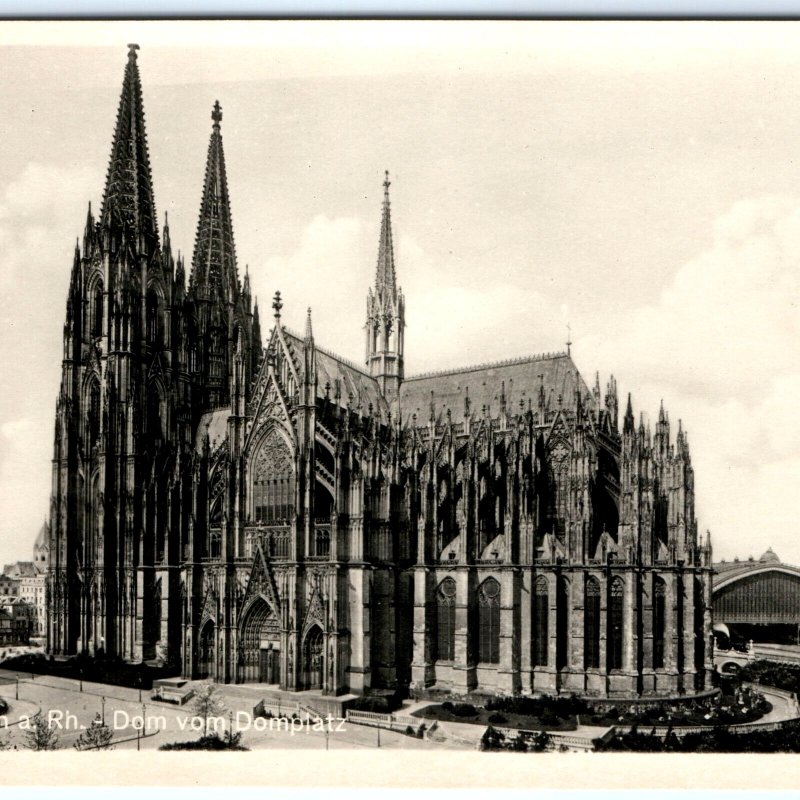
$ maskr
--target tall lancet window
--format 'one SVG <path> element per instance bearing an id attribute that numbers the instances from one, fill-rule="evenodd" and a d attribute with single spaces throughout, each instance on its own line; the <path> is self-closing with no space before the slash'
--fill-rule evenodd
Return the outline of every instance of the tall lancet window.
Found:
<path id="1" fill-rule="evenodd" d="M 480 663 L 493 664 L 500 663 L 500 585 L 495 579 L 489 578 L 478 588 L 478 659 Z"/>
<path id="2" fill-rule="evenodd" d="M 534 643 L 533 662 L 534 666 L 546 666 L 548 662 L 549 620 L 549 592 L 547 578 L 541 575 L 536 579 L 534 599 Z"/>
<path id="3" fill-rule="evenodd" d="M 161 334 L 161 326 L 159 302 L 158 297 L 155 291 L 151 290 L 147 292 L 146 305 L 147 330 L 146 333 L 148 342 L 152 344 L 160 344 Z"/>
<path id="4" fill-rule="evenodd" d="M 102 335 L 103 315 L 103 289 L 102 285 L 98 283 L 94 290 L 92 307 L 91 328 L 91 336 L 95 338 Z"/>
<path id="5" fill-rule="evenodd" d="M 593 577 L 589 577 L 585 586 L 584 619 L 584 644 L 585 668 L 600 668 L 600 620 L 601 616 L 600 599 L 600 583 Z"/>
<path id="6" fill-rule="evenodd" d="M 661 578 L 656 576 L 654 580 L 653 601 L 653 669 L 664 669 L 665 661 L 666 606 L 666 582 Z"/>
<path id="7" fill-rule="evenodd" d="M 288 522 L 294 514 L 295 476 L 292 453 L 281 435 L 273 429 L 267 436 L 260 446 L 253 463 L 253 516 L 256 521 L 267 523 Z"/>
<path id="8" fill-rule="evenodd" d="M 89 448 L 93 447 L 97 442 L 100 434 L 101 416 L 101 407 L 100 388 L 99 384 L 95 379 L 92 383 L 90 391 L 88 413 L 87 428 L 88 444 Z"/>
<path id="9" fill-rule="evenodd" d="M 451 661 L 455 659 L 455 608 L 456 582 L 448 576 L 440 583 L 436 593 L 437 617 L 436 660 Z"/>
<path id="10" fill-rule="evenodd" d="M 612 580 L 610 591 L 608 613 L 608 649 L 609 669 L 614 670 L 622 669 L 623 661 L 623 613 L 624 585 L 622 579 L 618 577 Z"/>

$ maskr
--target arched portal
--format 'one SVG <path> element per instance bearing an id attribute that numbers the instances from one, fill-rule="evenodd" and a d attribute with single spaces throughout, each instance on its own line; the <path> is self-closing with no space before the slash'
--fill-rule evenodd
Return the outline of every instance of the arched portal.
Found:
<path id="1" fill-rule="evenodd" d="M 323 680 L 323 664 L 324 656 L 323 633 L 319 626 L 313 625 L 306 634 L 303 646 L 303 681 L 306 689 L 321 689 Z"/>
<path id="2" fill-rule="evenodd" d="M 246 613 L 240 628 L 239 682 L 254 682 L 270 684 L 280 683 L 280 631 L 279 622 L 268 603 L 260 596 Z"/>
<path id="3" fill-rule="evenodd" d="M 199 640 L 198 667 L 198 678 L 203 679 L 213 677 L 215 661 L 215 623 L 210 619 L 205 622 L 201 629 Z"/>

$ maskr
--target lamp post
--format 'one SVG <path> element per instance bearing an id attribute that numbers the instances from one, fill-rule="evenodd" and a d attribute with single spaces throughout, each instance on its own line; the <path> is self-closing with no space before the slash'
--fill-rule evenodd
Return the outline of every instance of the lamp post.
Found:
<path id="1" fill-rule="evenodd" d="M 380 730 L 381 730 L 379 725 L 377 728 L 377 747 L 380 748 L 381 746 Z"/>
<path id="2" fill-rule="evenodd" d="M 141 674 L 139 674 L 138 679 L 138 699 L 141 704 L 142 701 L 142 678 Z"/>
<path id="3" fill-rule="evenodd" d="M 19 676 L 16 676 L 15 697 L 16 700 L 19 700 Z"/>
<path id="4" fill-rule="evenodd" d="M 79 669 L 79 686 L 80 692 L 83 692 L 83 685 L 82 676 L 83 670 L 81 669 L 83 668 Z"/>
<path id="5" fill-rule="evenodd" d="M 101 715 L 102 719 L 102 725 L 105 726 L 105 696 L 101 697 L 101 707 L 102 711 Z"/>

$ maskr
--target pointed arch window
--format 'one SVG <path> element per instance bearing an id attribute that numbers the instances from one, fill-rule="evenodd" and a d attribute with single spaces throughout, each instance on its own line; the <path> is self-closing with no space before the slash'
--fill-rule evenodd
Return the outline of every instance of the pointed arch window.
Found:
<path id="1" fill-rule="evenodd" d="M 480 663 L 493 664 L 500 663 L 500 584 L 493 578 L 489 578 L 478 588 L 478 659 Z"/>
<path id="2" fill-rule="evenodd" d="M 104 310 L 103 289 L 102 284 L 98 283 L 95 287 L 93 294 L 91 318 L 91 336 L 95 338 L 102 336 L 103 314 Z"/>
<path id="3" fill-rule="evenodd" d="M 666 622 L 666 582 L 657 575 L 654 580 L 653 605 L 653 669 L 663 669 L 665 665 L 665 644 Z"/>
<path id="4" fill-rule="evenodd" d="M 585 586 L 584 613 L 584 662 L 586 668 L 600 668 L 600 619 L 601 615 L 600 600 L 600 585 L 597 579 L 589 576 Z"/>
<path id="5" fill-rule="evenodd" d="M 152 443 L 163 438 L 163 432 L 162 405 L 159 389 L 155 383 L 148 384 L 147 399 L 147 419 L 148 441 Z"/>
<path id="6" fill-rule="evenodd" d="M 260 446 L 253 461 L 253 477 L 252 481 L 253 515 L 256 521 L 268 523 L 289 522 L 294 515 L 295 475 L 292 453 L 281 435 L 273 429 L 266 437 Z"/>
<path id="7" fill-rule="evenodd" d="M 101 410 L 100 387 L 98 382 L 95 379 L 92 383 L 89 394 L 89 400 L 87 424 L 88 444 L 90 448 L 96 444 L 99 438 L 101 423 Z"/>
<path id="8" fill-rule="evenodd" d="M 146 301 L 146 316 L 147 328 L 146 335 L 147 341 L 151 344 L 160 344 L 162 336 L 161 316 L 159 299 L 157 293 L 152 289 L 148 291 Z"/>
<path id="9" fill-rule="evenodd" d="M 455 614 L 456 584 L 453 578 L 447 577 L 440 583 L 436 594 L 437 614 L 436 618 L 437 624 L 436 651 L 435 660 L 453 661 L 455 657 Z"/>
<path id="10" fill-rule="evenodd" d="M 624 586 L 622 579 L 617 577 L 612 580 L 609 595 L 608 620 L 608 646 L 609 670 L 622 670 L 623 662 L 623 616 Z"/>
<path id="11" fill-rule="evenodd" d="M 533 666 L 546 666 L 548 662 L 549 622 L 549 589 L 546 577 L 540 575 L 536 580 L 534 598 L 534 639 Z"/>
<path id="12" fill-rule="evenodd" d="M 570 638 L 569 633 L 570 617 L 569 613 L 570 601 L 570 583 L 564 576 L 559 576 L 557 580 L 556 605 L 556 669 L 564 669 L 569 663 Z"/>

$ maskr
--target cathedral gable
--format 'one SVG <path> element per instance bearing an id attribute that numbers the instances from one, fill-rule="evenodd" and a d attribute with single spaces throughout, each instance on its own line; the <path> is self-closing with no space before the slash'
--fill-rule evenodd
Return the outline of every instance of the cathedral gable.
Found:
<path id="1" fill-rule="evenodd" d="M 253 564 L 242 605 L 242 614 L 256 598 L 261 597 L 267 602 L 276 618 L 280 620 L 280 604 L 275 580 L 260 545 L 257 544 Z"/>
<path id="2" fill-rule="evenodd" d="M 304 637 L 306 633 L 314 624 L 319 625 L 321 629 L 325 630 L 325 613 L 323 600 L 318 586 L 314 584 L 307 608 L 302 628 L 302 633 Z"/>
<path id="3" fill-rule="evenodd" d="M 285 395 L 275 374 L 271 372 L 263 382 L 259 381 L 253 401 L 253 413 L 251 427 L 248 438 L 248 444 L 272 421 L 278 422 L 294 442 L 294 431 L 291 419 L 292 415 Z"/>

